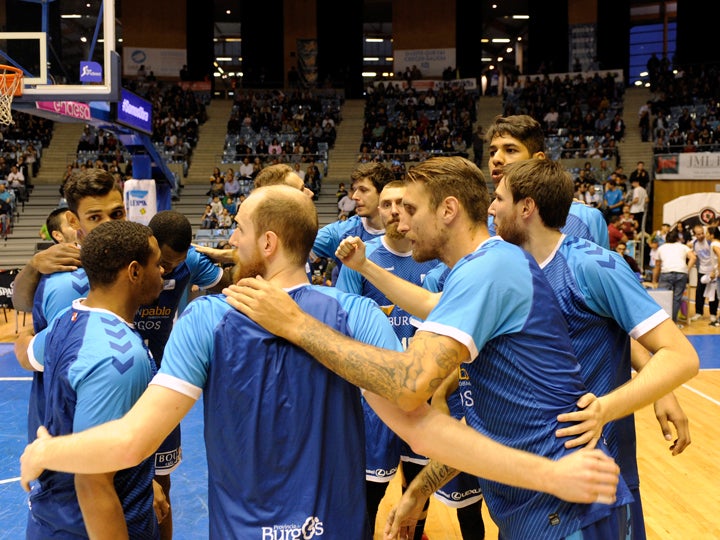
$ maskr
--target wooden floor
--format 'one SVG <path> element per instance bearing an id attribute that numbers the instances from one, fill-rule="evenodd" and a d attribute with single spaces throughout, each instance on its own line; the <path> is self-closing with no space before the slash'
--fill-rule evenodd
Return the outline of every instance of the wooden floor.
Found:
<path id="1" fill-rule="evenodd" d="M 636 414 L 638 441 L 638 457 L 647 533 L 650 540 L 684 539 L 720 539 L 720 395 L 720 370 L 702 370 L 698 376 L 675 392 L 691 422 L 692 445 L 682 454 L 673 458 L 668 449 L 668 444 L 663 438 L 651 406 Z M 448 540 L 461 539 L 454 511 L 432 499 L 426 529 L 429 540 Z M 393 480 L 380 508 L 375 539 L 381 539 L 382 525 L 393 503 L 399 496 L 399 483 Z M 15 311 L 7 311 L 8 321 L 0 312 L 0 341 L 11 342 L 16 338 Z M 706 318 L 684 326 L 683 330 L 687 335 L 712 334 L 720 336 L 720 330 L 709 326 Z M 497 530 L 483 506 L 488 539 L 497 538 Z M 21 315 L 16 327 L 21 331 L 31 328 L 31 317 Z M 716 350 L 720 356 L 720 338 Z"/>

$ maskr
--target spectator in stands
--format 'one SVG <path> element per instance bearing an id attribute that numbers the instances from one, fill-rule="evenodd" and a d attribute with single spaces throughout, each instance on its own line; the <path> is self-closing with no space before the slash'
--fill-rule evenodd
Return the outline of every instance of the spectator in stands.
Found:
<path id="1" fill-rule="evenodd" d="M 214 211 L 212 206 L 209 203 L 205 208 L 205 209 L 201 217 L 201 228 L 206 229 L 213 229 L 217 227 L 218 222 L 218 218 Z"/>
<path id="2" fill-rule="evenodd" d="M 616 113 L 613 120 L 612 125 L 613 138 L 617 142 L 624 140 L 625 130 L 626 129 L 624 121 L 620 114 L 621 113 Z"/>
<path id="3" fill-rule="evenodd" d="M 646 188 L 649 182 L 649 176 L 648 172 L 644 167 L 644 161 L 638 161 L 635 170 L 631 173 L 630 178 L 630 182 L 632 183 L 634 179 L 638 179 L 640 187 Z"/>
<path id="4" fill-rule="evenodd" d="M 270 153 L 269 148 L 265 140 L 261 138 L 257 142 L 255 146 L 254 155 L 259 158 L 263 162 L 268 160 L 268 157 Z"/>
<path id="5" fill-rule="evenodd" d="M 338 219 L 341 220 L 351 217 L 354 213 L 356 203 L 349 195 L 346 191 L 344 196 L 338 200 Z"/>
<path id="6" fill-rule="evenodd" d="M 630 211 L 637 222 L 639 230 L 643 227 L 643 223 L 648 202 L 648 194 L 645 188 L 641 184 L 640 177 L 634 176 L 634 172 L 631 176 L 631 182 L 632 190 L 629 197 L 630 201 Z"/>
<path id="7" fill-rule="evenodd" d="M 245 156 L 242 161 L 239 167 L 238 173 L 240 178 L 249 179 L 253 178 L 254 168 L 249 156 Z"/>
<path id="8" fill-rule="evenodd" d="M 251 147 L 247 145 L 244 138 L 240 138 L 237 143 L 235 147 L 236 160 L 240 160 L 244 157 L 253 155 L 253 151 Z"/>
<path id="9" fill-rule="evenodd" d="M 240 184 L 234 175 L 227 175 L 224 184 L 224 193 L 225 197 L 232 196 L 232 197 L 236 196 L 240 192 L 241 188 Z"/>
<path id="10" fill-rule="evenodd" d="M 11 165 L 10 172 L 7 176 L 8 187 L 14 191 L 17 202 L 24 202 L 28 200 L 28 194 L 25 185 L 25 178 L 23 174 L 16 165 Z"/>
<path id="11" fill-rule="evenodd" d="M 591 148 L 586 151 L 584 157 L 596 159 L 602 159 L 604 156 L 604 151 L 600 144 L 600 141 L 594 140 Z"/>
<path id="12" fill-rule="evenodd" d="M 283 153 L 282 147 L 278 139 L 276 137 L 271 140 L 271 144 L 268 147 L 268 154 L 273 155 L 279 155 Z"/>
<path id="13" fill-rule="evenodd" d="M 363 145 L 359 154 L 358 153 L 357 162 L 360 163 L 368 163 L 373 161 L 373 157 L 368 146 L 367 145 Z"/>
<path id="14" fill-rule="evenodd" d="M 229 196 L 224 199 L 223 204 L 223 208 L 227 210 L 231 217 L 235 216 L 237 212 L 238 203 L 236 201 L 236 197 Z M 238 197 L 242 196 L 241 193 Z"/>
<path id="15" fill-rule="evenodd" d="M 9 200 L 0 196 L 0 233 L 5 240 L 6 240 L 10 230 L 10 223 L 12 222 L 13 212 L 13 208 Z M 4 184 L 0 184 L 0 195 L 6 192 Z"/>
<path id="16" fill-rule="evenodd" d="M 227 208 L 223 208 L 222 212 L 218 218 L 218 228 L 227 230 L 231 228 L 233 223 L 233 216 L 231 216 Z"/>
<path id="17" fill-rule="evenodd" d="M 628 264 L 634 273 L 640 278 L 642 274 L 641 270 L 638 264 L 634 258 L 627 254 L 627 244 L 624 242 L 619 242 L 616 247 L 615 251 L 619 253 Z"/>
<path id="18" fill-rule="evenodd" d="M 554 106 L 551 106 L 548 111 L 543 118 L 545 126 L 546 134 L 555 133 L 557 130 L 559 119 L 559 114 Z"/>
<path id="19" fill-rule="evenodd" d="M 27 163 L 29 172 L 28 178 L 36 177 L 38 173 L 40 163 L 39 158 L 38 152 L 33 143 L 29 143 L 26 148 L 24 154 L 25 162 Z"/>
<path id="20" fill-rule="evenodd" d="M 615 250 L 617 246 L 621 241 L 627 243 L 627 239 L 618 225 L 620 219 L 620 215 L 612 215 L 609 217 L 608 228 L 608 234 L 610 246 L 611 250 Z"/>
<path id="21" fill-rule="evenodd" d="M 618 227 L 623 233 L 628 240 L 633 240 L 635 237 L 639 229 L 639 225 L 630 211 L 630 206 L 624 204 L 622 213 L 618 222 Z"/>
<path id="22" fill-rule="evenodd" d="M 587 188 L 584 195 L 584 201 L 586 204 L 595 208 L 600 208 L 602 204 L 602 197 L 598 192 L 594 184 L 588 184 Z"/>
<path id="23" fill-rule="evenodd" d="M 209 203 L 216 217 L 219 217 L 221 213 L 223 208 L 223 204 L 222 200 L 223 196 L 219 195 L 212 196 L 211 202 Z"/>
<path id="24" fill-rule="evenodd" d="M 321 178 L 320 173 L 316 165 L 312 164 L 307 167 L 305 176 L 304 180 L 304 184 L 305 188 L 309 189 L 313 194 L 313 200 L 318 200 L 321 189 Z"/>
<path id="25" fill-rule="evenodd" d="M 340 181 L 338 188 L 336 192 L 336 197 L 338 202 L 345 196 L 349 194 L 349 193 L 345 186 L 345 183 L 341 182 Z"/>

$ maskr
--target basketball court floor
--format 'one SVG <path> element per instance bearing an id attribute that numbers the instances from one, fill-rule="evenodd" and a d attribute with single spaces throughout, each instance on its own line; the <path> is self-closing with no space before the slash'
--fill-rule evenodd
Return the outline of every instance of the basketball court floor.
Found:
<path id="1" fill-rule="evenodd" d="M 0 539 L 14 540 L 24 538 L 27 513 L 27 495 L 22 489 L 19 482 L 19 458 L 26 444 L 26 424 L 27 402 L 30 386 L 29 374 L 19 367 L 14 356 L 12 343 L 0 343 L 0 409 L 3 419 L 0 429 Z M 175 538 L 182 540 L 199 540 L 207 538 L 208 513 L 207 502 L 207 471 L 203 441 L 202 400 L 200 400 L 182 422 L 183 454 L 183 463 L 172 476 L 173 488 Z M 689 337 L 701 357 L 701 370 L 720 370 L 720 364 L 720 335 L 697 335 Z M 706 395 L 708 410 L 713 410 L 717 419 L 720 401 Z M 686 387 L 693 391 L 693 380 Z M 443 538 L 458 538 L 454 534 Z M 441 540 L 436 534 L 430 538 Z"/>

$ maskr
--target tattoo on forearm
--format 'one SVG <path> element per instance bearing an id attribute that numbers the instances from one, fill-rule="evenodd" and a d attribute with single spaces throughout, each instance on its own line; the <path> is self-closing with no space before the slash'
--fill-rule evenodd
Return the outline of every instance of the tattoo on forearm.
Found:
<path id="1" fill-rule="evenodd" d="M 453 478 L 458 472 L 457 470 L 437 462 L 431 461 L 423 470 L 422 474 L 417 478 L 420 482 L 419 489 L 424 496 L 428 497 Z"/>
<path id="2" fill-rule="evenodd" d="M 447 346 L 447 337 L 424 333 L 422 340 L 415 340 L 412 352 L 404 353 L 381 349 L 361 343 L 336 332 L 338 339 L 327 339 L 327 326 L 318 322 L 305 325 L 299 345 L 327 367 L 350 382 L 395 402 L 405 393 L 425 393 L 429 398 L 449 373 L 463 361 L 457 349 Z M 420 374 L 431 370 L 435 372 L 439 371 L 440 376 L 429 381 L 426 388 L 419 388 L 418 383 Z"/>

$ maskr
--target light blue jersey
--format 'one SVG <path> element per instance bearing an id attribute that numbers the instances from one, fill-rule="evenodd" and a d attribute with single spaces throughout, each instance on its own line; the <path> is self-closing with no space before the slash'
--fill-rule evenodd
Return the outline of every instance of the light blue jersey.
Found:
<path id="1" fill-rule="evenodd" d="M 556 430 L 564 426 L 557 422 L 556 415 L 577 410 L 576 401 L 587 392 L 567 332 L 567 325 L 553 291 L 541 270 L 529 254 L 517 247 L 495 237 L 487 240 L 474 252 L 461 259 L 446 277 L 441 300 L 418 329 L 453 338 L 469 350 L 470 362 L 462 366 L 466 377 L 460 379 L 460 393 L 468 425 L 501 443 L 556 460 L 573 451 L 564 447 L 565 440 L 555 437 Z M 547 494 L 517 488 L 481 479 L 480 484 L 490 512 L 503 538 L 528 538 L 561 539 L 593 523 L 609 518 L 617 508 L 631 502 L 631 496 L 621 478 L 616 501 L 613 505 L 594 504 L 584 505 L 567 503 Z"/>
<path id="2" fill-rule="evenodd" d="M 371 536 L 365 508 L 364 439 L 363 418 L 359 390 L 330 371 L 302 350 L 271 334 L 229 306 L 223 296 L 204 296 L 192 302 L 178 320 L 167 344 L 161 369 L 152 383 L 167 387 L 196 399 L 204 395 L 206 447 L 208 459 L 210 539 L 323 537 L 368 540 Z M 400 345 L 387 320 L 373 301 L 332 288 L 306 285 L 289 291 L 301 308 L 342 333 L 371 344 L 400 351 Z"/>
<path id="3" fill-rule="evenodd" d="M 477 477 L 464 472 L 460 473 L 436 491 L 433 496 L 451 508 L 465 508 L 482 500 L 482 491 Z M 440 261 L 427 275 L 422 287 L 432 292 L 441 292 L 444 287 L 445 280 L 450 272 L 450 268 Z M 459 420 L 465 417 L 465 413 L 460 394 L 460 386 L 447 397 L 448 406 L 451 416 Z M 467 381 L 467 377 L 463 376 L 464 370 L 459 368 L 461 380 Z"/>
<path id="4" fill-rule="evenodd" d="M 409 454 L 410 450 L 377 416 L 363 398 L 366 432 L 366 479 L 375 482 L 389 482 L 395 475 L 401 455 L 411 455 L 423 460 L 428 459 L 414 454 Z M 405 350 L 417 327 L 412 324 L 410 314 L 390 301 L 380 290 L 358 272 L 343 265 L 340 271 L 336 286 L 340 290 L 370 298 L 376 302 L 387 317 L 402 345 Z M 419 263 L 412 258 L 412 251 L 401 253 L 393 250 L 388 246 L 384 235 L 367 241 L 365 250 L 367 259 L 397 276 L 413 284 L 421 286 L 428 271 L 438 264 L 436 260 Z"/>
<path id="5" fill-rule="evenodd" d="M 181 312 L 187 304 L 188 294 L 191 284 L 203 288 L 209 288 L 219 283 L 223 275 L 222 268 L 214 264 L 208 257 L 197 252 L 194 247 L 190 246 L 185 260 L 170 273 L 163 276 L 163 289 L 159 297 L 153 304 L 141 306 L 135 316 L 135 324 L 141 335 L 145 339 L 158 367 L 161 365 L 165 347 L 173 326 L 177 314 Z M 181 428 L 179 424 L 163 442 L 156 453 L 155 462 L 156 475 L 167 475 L 174 471 L 182 462 L 181 437 Z"/>
<path id="6" fill-rule="evenodd" d="M 335 254 L 336 249 L 344 238 L 358 236 L 365 242 L 371 239 L 384 234 L 384 230 L 373 229 L 367 223 L 366 218 L 355 215 L 346 220 L 333 222 L 319 229 L 313 245 L 312 251 L 315 255 L 337 261 Z"/>
<path id="7" fill-rule="evenodd" d="M 578 201 L 573 201 L 570 208 L 565 225 L 560 231 L 569 236 L 574 236 L 589 240 L 609 250 L 610 248 L 607 224 L 601 211 L 594 207 L 590 206 Z"/>
<path id="8" fill-rule="evenodd" d="M 117 315 L 106 310 L 86 308 L 78 299 L 54 320 L 49 328 L 33 340 L 33 349 L 36 354 L 36 364 L 44 366 L 46 403 L 42 422 L 53 436 L 74 433 L 122 417 L 142 395 L 155 372 L 155 365 L 139 334 Z M 31 492 L 27 539 L 53 538 L 64 539 L 88 538 L 74 486 L 74 475 L 45 470 Z M 154 472 L 153 459 L 149 458 L 136 466 L 115 473 L 114 485 L 123 510 L 131 538 L 154 539 L 159 537 L 157 521 L 152 506 L 153 501 L 152 480 Z"/>
<path id="9" fill-rule="evenodd" d="M 565 225 L 560 231 L 570 236 L 575 236 L 589 240 L 607 249 L 610 249 L 607 223 L 602 213 L 599 209 L 590 206 L 578 201 L 573 201 L 569 210 Z M 494 222 L 494 216 L 488 215 L 488 228 L 491 236 L 497 234 Z"/>
<path id="10" fill-rule="evenodd" d="M 639 283 L 631 269 L 618 254 L 578 237 L 562 236 L 556 250 L 540 265 L 555 292 L 568 325 L 571 340 L 581 367 L 581 375 L 589 391 L 598 396 L 604 395 L 631 380 L 630 337 L 639 338 L 670 317 Z M 633 414 L 605 425 L 604 434 L 609 450 L 620 467 L 624 479 L 632 491 L 634 499 L 633 527 L 635 540 L 645 537 L 642 516 L 636 455 L 636 438 Z"/>
<path id="11" fill-rule="evenodd" d="M 33 329 L 36 335 L 46 328 L 59 314 L 70 306 L 74 300 L 84 297 L 89 290 L 89 283 L 84 269 L 80 268 L 72 272 L 58 272 L 42 276 L 35 292 L 32 311 Z M 32 380 L 29 398 L 28 411 L 28 442 L 32 442 L 36 437 L 37 428 L 41 425 L 45 406 L 45 394 L 43 386 L 43 373 L 35 371 L 32 375 Z"/>

